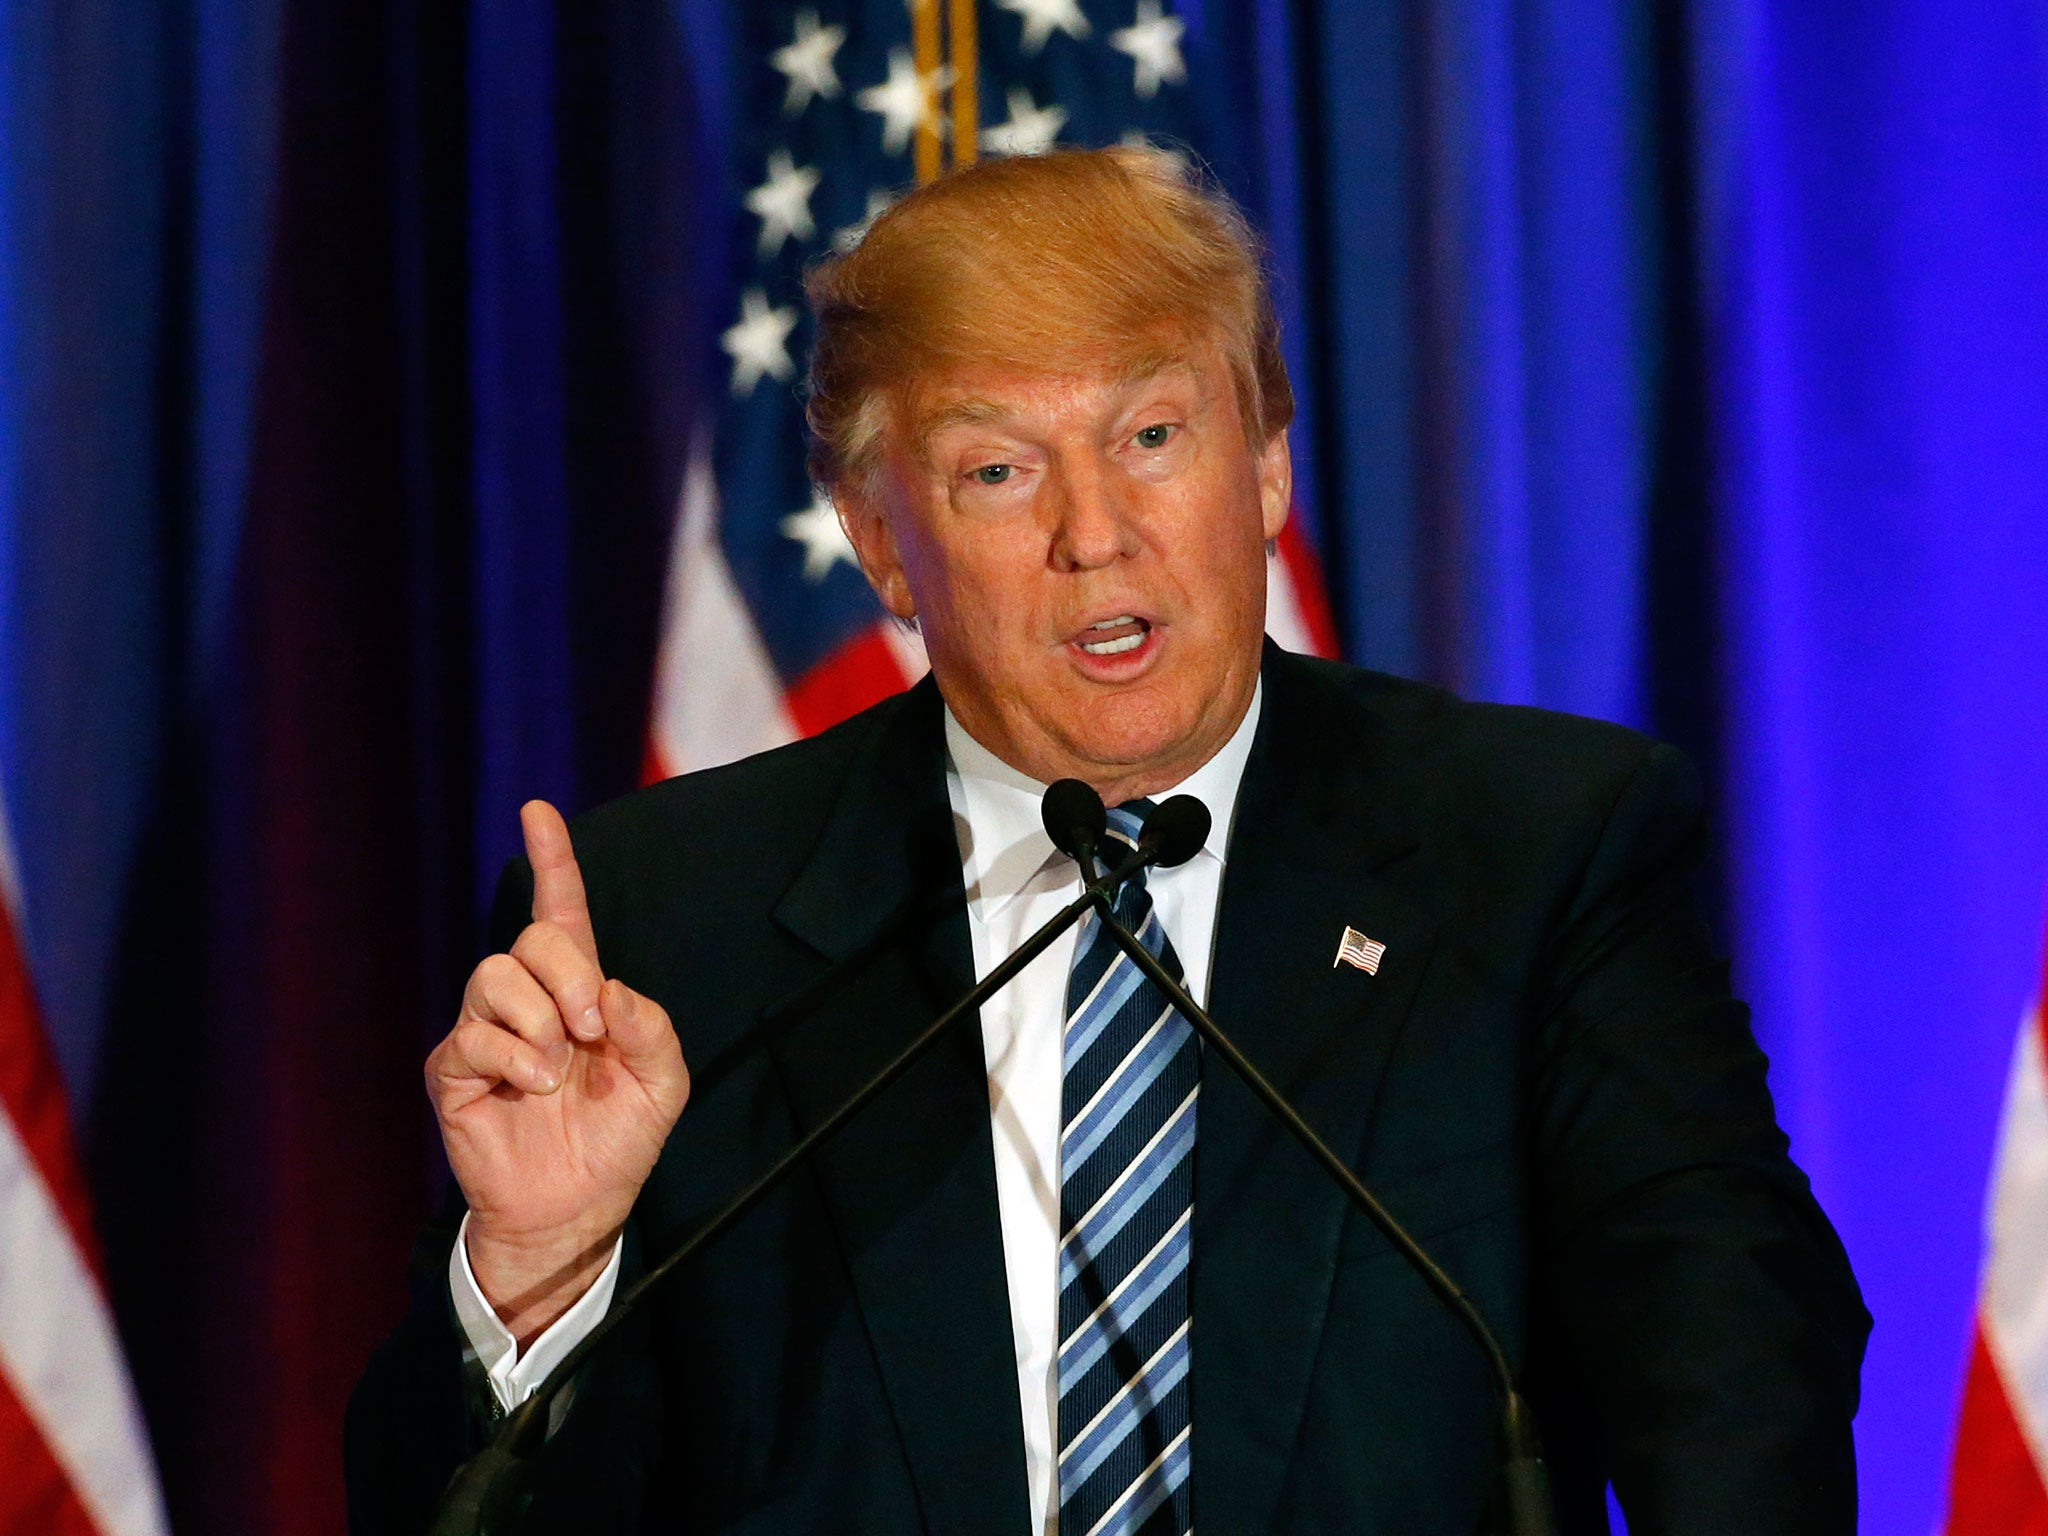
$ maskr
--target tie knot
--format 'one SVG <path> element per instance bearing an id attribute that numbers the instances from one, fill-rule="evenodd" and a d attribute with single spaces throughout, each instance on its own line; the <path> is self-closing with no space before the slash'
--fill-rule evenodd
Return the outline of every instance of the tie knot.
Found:
<path id="1" fill-rule="evenodd" d="M 1102 851 L 1106 863 L 1114 866 L 1136 848 L 1144 825 L 1155 805 L 1150 799 L 1141 798 L 1125 802 L 1106 811 L 1107 834 Z"/>

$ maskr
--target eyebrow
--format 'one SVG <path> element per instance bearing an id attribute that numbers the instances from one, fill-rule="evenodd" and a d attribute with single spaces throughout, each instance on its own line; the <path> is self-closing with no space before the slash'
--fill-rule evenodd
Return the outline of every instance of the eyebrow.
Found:
<path id="1" fill-rule="evenodd" d="M 914 436 L 921 453 L 927 450 L 933 438 L 952 426 L 988 424 L 999 421 L 1009 414 L 1008 408 L 986 398 L 971 397 L 948 403 L 919 417 Z M 1184 352 L 1176 350 L 1154 350 L 1138 354 L 1118 373 L 1115 389 L 1124 390 L 1176 369 L 1194 371 L 1192 359 Z"/>

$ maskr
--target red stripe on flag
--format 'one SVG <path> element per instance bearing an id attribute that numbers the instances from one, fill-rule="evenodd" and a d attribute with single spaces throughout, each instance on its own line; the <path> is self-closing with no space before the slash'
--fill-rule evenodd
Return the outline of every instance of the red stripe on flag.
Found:
<path id="1" fill-rule="evenodd" d="M 55 1459 L 36 1424 L 6 1378 L 0 1372 L 0 1536 L 104 1536 L 78 1498 L 64 1470 Z"/>
<path id="2" fill-rule="evenodd" d="M 2048 1493 L 1983 1335 L 1981 1320 L 1974 1338 L 1951 1476 L 1951 1505 L 1945 1529 L 1946 1536 L 2048 1536 Z"/>
<path id="3" fill-rule="evenodd" d="M 1285 523 L 1278 539 L 1278 553 L 1288 574 L 1304 625 L 1314 643 L 1316 654 L 1330 659 L 1339 656 L 1338 638 L 1318 555 L 1307 537 L 1298 512 Z"/>
<path id="4" fill-rule="evenodd" d="M 801 736 L 813 736 L 907 687 L 910 681 L 879 624 L 864 631 L 795 681 L 788 691 L 786 706 Z"/>
<path id="5" fill-rule="evenodd" d="M 23 953 L 19 947 L 6 903 L 0 899 L 0 1110 L 6 1113 L 65 1220 L 73 1240 L 96 1276 L 102 1274 L 87 1192 L 70 1129 L 69 1112 L 59 1070 L 41 1027 Z"/>

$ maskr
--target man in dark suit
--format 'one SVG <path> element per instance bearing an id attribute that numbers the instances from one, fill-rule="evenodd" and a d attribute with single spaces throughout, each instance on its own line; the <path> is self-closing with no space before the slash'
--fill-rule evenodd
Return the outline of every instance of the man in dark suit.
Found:
<path id="1" fill-rule="evenodd" d="M 1526 1381 L 1548 1438 L 1565 1529 L 1602 1531 L 1610 1479 L 1637 1534 L 1852 1531 L 1852 1418 L 1867 1320 L 1843 1255 L 1775 1125 L 1761 1056 L 1686 892 L 1701 836 L 1698 788 L 1678 755 L 1614 726 L 1490 706 L 1261 646 L 1265 549 L 1288 509 L 1287 386 L 1250 242 L 1231 209 L 1162 158 L 1128 150 L 988 164 L 914 194 L 813 280 L 815 462 L 882 601 L 925 635 L 933 678 L 814 741 L 653 788 L 565 827 L 548 806 L 524 811 L 530 862 L 504 882 L 486 959 L 427 1075 L 467 1213 L 424 1240 L 414 1308 L 356 1393 L 347 1436 L 352 1520 L 359 1532 L 419 1529 L 450 1473 L 631 1277 L 837 1104 L 1080 881 L 1027 821 L 1038 785 L 1080 777 L 1135 828 L 1153 797 L 1193 790 L 1221 814 L 1197 858 L 1127 887 L 1118 907 L 1475 1300 Z M 1088 930 L 1051 952 L 822 1149 L 816 1164 L 672 1280 L 648 1314 L 584 1369 L 547 1445 L 531 1530 L 1056 1532 L 1211 1532 L 1472 1532 L 1483 1525 L 1497 1448 L 1495 1388 L 1471 1338 L 1143 979 Z"/>

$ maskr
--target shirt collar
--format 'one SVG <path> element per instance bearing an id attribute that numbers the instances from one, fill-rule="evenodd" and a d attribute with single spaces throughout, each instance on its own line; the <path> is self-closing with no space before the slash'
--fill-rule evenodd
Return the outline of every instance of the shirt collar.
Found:
<path id="1" fill-rule="evenodd" d="M 1040 805 L 1046 787 L 1007 763 L 971 736 L 947 707 L 944 714 L 945 738 L 950 760 L 949 789 L 963 849 L 963 875 L 970 907 L 983 919 L 993 917 L 1021 894 L 1070 886 L 1075 877 L 1073 862 L 1055 849 L 1042 824 Z M 1198 857 L 1224 862 L 1237 796 L 1261 711 L 1263 684 L 1260 680 L 1242 722 L 1221 749 L 1184 781 L 1152 797 L 1160 801 L 1177 792 L 1195 795 L 1209 808 L 1213 820 Z"/>

